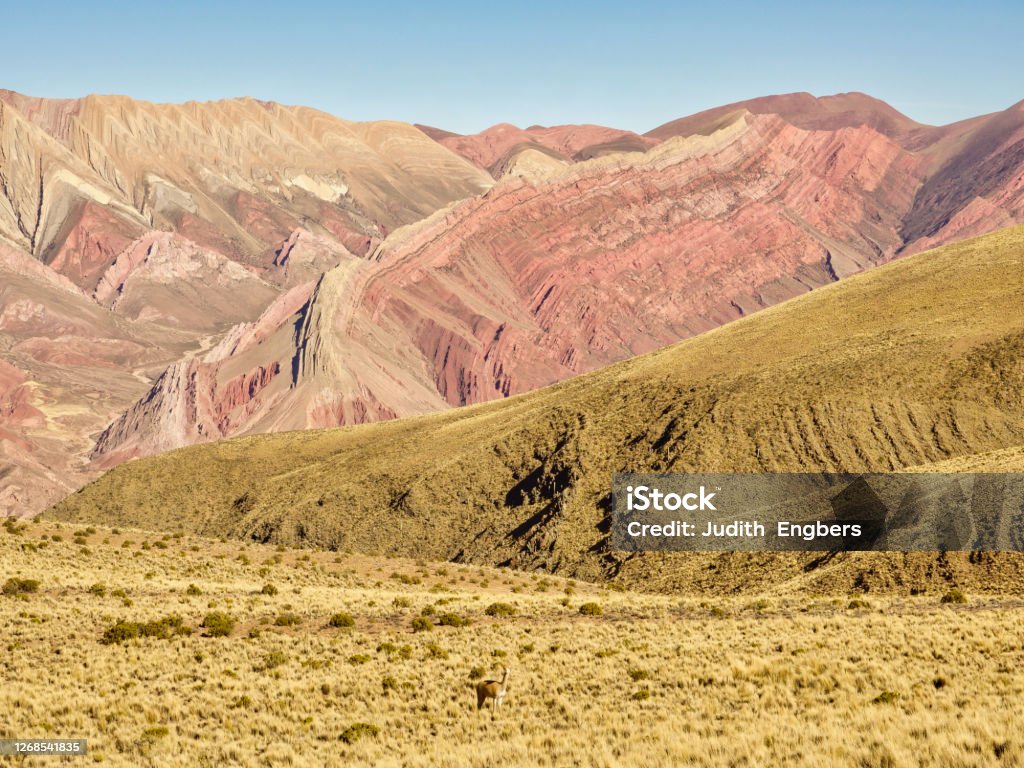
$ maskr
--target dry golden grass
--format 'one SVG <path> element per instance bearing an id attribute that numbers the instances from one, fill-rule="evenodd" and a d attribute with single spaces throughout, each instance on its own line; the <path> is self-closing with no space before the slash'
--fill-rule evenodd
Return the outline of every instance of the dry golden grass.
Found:
<path id="1" fill-rule="evenodd" d="M 76 737 L 90 739 L 90 761 L 112 765 L 513 766 L 950 766 L 1020 765 L 1024 760 L 1020 702 L 1024 693 L 1024 605 L 1018 599 L 968 593 L 967 604 L 942 605 L 938 591 L 911 598 L 770 592 L 758 597 L 704 599 L 641 595 L 508 570 L 350 556 L 131 531 L 92 530 L 48 521 L 0 531 L 0 576 L 41 580 L 40 591 L 22 596 L 0 595 L 0 636 L 3 640 L 0 737 Z M 190 636 L 100 644 L 104 631 L 118 620 L 153 620 L 175 613 L 197 630 Z M 496 717 L 475 710 L 473 668 L 494 671 L 504 663 L 513 669 L 506 706 Z M 471 619 L 470 626 L 412 633 L 411 621 L 428 607 Z M 208 637 L 199 624 L 210 611 L 226 611 L 238 621 L 229 637 Z M 380 731 L 347 744 L 341 735 L 360 722 Z M 495 601 L 513 604 L 517 615 L 491 617 L 484 610 Z M 330 628 L 328 619 L 341 611 L 354 617 L 353 628 Z M 601 617 L 582 616 L 578 608 L 591 601 L 604 608 Z M 50 757 L 24 763 L 49 766 Z"/>

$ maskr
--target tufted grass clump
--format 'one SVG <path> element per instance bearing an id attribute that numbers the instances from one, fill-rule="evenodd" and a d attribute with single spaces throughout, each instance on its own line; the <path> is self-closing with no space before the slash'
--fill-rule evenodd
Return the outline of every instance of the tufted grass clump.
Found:
<path id="1" fill-rule="evenodd" d="M 207 631 L 207 635 L 211 637 L 225 637 L 230 635 L 235 625 L 235 621 L 229 614 L 218 611 L 214 611 L 205 616 L 201 625 Z"/>
<path id="2" fill-rule="evenodd" d="M 940 600 L 941 604 L 963 604 L 967 603 L 967 597 L 959 588 L 952 588 Z"/>
<path id="3" fill-rule="evenodd" d="M 459 628 L 468 626 L 472 623 L 469 619 L 452 612 L 447 612 L 440 615 L 437 620 L 438 625 Z"/>
<path id="4" fill-rule="evenodd" d="M 375 725 L 363 722 L 357 722 L 347 727 L 338 738 L 346 744 L 353 744 L 364 738 L 372 738 L 377 737 L 380 733 L 380 728 Z"/>
<path id="5" fill-rule="evenodd" d="M 35 579 L 28 579 L 12 577 L 7 579 L 0 591 L 7 596 L 15 596 L 28 594 L 38 592 L 40 585 L 40 581 Z"/>
<path id="6" fill-rule="evenodd" d="M 355 626 L 355 620 L 351 615 L 345 612 L 339 612 L 332 615 L 328 623 L 329 626 L 333 628 L 351 628 Z"/>
<path id="7" fill-rule="evenodd" d="M 191 635 L 193 631 L 192 627 L 185 625 L 183 619 L 176 615 L 170 615 L 160 619 L 146 622 L 136 622 L 120 620 L 105 630 L 100 640 L 101 644 L 108 645 L 124 643 L 134 639 L 143 638 L 170 639 L 174 637 Z"/>
<path id="8" fill-rule="evenodd" d="M 516 607 L 510 603 L 502 602 L 496 602 L 487 606 L 484 613 L 488 616 L 497 617 L 501 616 L 504 617 L 516 615 L 517 611 Z"/>

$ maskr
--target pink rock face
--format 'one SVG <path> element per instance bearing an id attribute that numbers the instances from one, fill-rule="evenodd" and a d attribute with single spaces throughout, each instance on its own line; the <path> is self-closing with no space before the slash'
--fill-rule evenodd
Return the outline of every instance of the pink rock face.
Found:
<path id="1" fill-rule="evenodd" d="M 145 230 L 141 227 L 133 224 L 115 215 L 105 208 L 93 202 L 84 202 L 77 213 L 71 217 L 66 225 L 69 229 L 67 236 L 57 249 L 52 259 L 48 262 L 50 267 L 87 291 L 94 290 L 102 274 L 118 255 Z"/>

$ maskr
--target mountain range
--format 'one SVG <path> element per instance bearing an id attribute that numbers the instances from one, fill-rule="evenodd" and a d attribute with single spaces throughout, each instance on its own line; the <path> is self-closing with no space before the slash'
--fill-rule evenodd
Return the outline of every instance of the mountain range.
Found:
<path id="1" fill-rule="evenodd" d="M 0 92 L 0 511 L 32 515 L 125 460 L 234 436 L 392 420 L 507 398 L 562 382 L 712 331 L 779 304 L 890 261 L 1024 221 L 1024 101 L 1001 112 L 941 127 L 923 126 L 865 94 L 775 96 L 732 104 L 665 124 L 643 135 L 601 126 L 495 127 L 470 136 L 394 122 L 351 123 L 314 110 L 244 99 L 160 106 L 116 96 L 53 101 Z M 1014 425 L 996 422 L 971 445 L 892 458 L 892 467 L 1020 444 Z M 814 340 L 844 331 L 823 311 L 801 331 Z"/>

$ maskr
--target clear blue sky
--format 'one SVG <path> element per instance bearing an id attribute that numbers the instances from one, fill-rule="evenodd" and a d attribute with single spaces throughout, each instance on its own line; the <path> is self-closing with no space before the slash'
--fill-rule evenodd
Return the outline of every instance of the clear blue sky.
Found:
<path id="1" fill-rule="evenodd" d="M 0 86 L 34 95 L 63 97 L 97 93 L 120 93 L 156 101 L 202 100 L 243 95 L 317 107 L 349 119 L 393 118 L 471 133 L 502 120 L 522 125 L 591 122 L 644 131 L 684 114 L 753 96 L 794 91 L 824 94 L 860 89 L 885 100 L 919 121 L 938 124 L 1004 108 L 1024 98 L 1024 1 L 890 2 L 832 0 L 777 4 L 768 12 L 762 3 L 546 2 L 316 2 L 305 0 L 278 3 L 154 2 L 57 3 L 3 1 L 0 12 L 4 33 L 0 53 Z"/>

